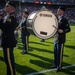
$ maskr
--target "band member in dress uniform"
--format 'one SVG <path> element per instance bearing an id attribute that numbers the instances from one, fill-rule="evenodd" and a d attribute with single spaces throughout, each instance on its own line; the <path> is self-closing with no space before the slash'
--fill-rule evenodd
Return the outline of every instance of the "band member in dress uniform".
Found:
<path id="1" fill-rule="evenodd" d="M 20 53 L 24 54 L 28 53 L 28 40 L 30 35 L 29 30 L 28 32 L 26 25 L 27 27 L 27 18 L 29 14 L 29 13 L 26 9 L 23 13 L 22 20 L 20 24 L 16 29 L 20 29 L 21 31 L 21 35 L 23 46 L 24 47 L 23 52 Z"/>
<path id="2" fill-rule="evenodd" d="M 60 71 L 62 67 L 62 63 L 63 55 L 64 44 L 66 41 L 66 33 L 70 32 L 70 27 L 68 21 L 65 17 L 64 15 L 65 11 L 65 8 L 63 7 L 59 7 L 57 11 L 58 23 L 59 21 L 58 26 L 57 34 L 55 35 L 54 48 L 54 66 L 51 67 L 53 68 L 57 68 L 57 72 L 59 72 Z"/>
<path id="3" fill-rule="evenodd" d="M 15 66 L 14 59 L 13 50 L 16 45 L 16 42 L 14 34 L 14 30 L 16 29 L 17 25 L 17 19 L 15 13 L 15 9 L 16 7 L 13 1 L 8 1 L 10 2 L 6 3 L 5 7 L 5 11 L 7 14 L 4 18 L 0 17 L 0 28 L 2 31 L 2 41 L 1 45 L 3 49 L 4 57 L 7 69 L 7 75 L 16 75 L 15 70 Z"/>

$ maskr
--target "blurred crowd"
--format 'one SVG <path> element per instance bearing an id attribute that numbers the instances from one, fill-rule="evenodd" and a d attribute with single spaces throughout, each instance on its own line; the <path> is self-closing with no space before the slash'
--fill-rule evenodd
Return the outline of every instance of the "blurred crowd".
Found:
<path id="1" fill-rule="evenodd" d="M 75 8 L 67 8 L 65 14 L 66 18 L 68 19 L 70 23 L 75 23 L 75 13 L 74 15 L 75 11 Z M 34 11 L 37 11 L 41 9 L 43 7 L 41 6 L 34 6 L 36 7 L 32 6 L 29 6 L 23 5 L 21 9 L 21 10 L 26 9 L 31 13 Z M 57 6 L 56 8 L 52 7 L 46 7 L 47 9 L 52 11 L 55 15 L 57 14 L 56 12 L 57 10 Z M 21 13 L 19 13 L 18 17 L 19 16 L 20 19 Z M 19 11 L 19 10 L 18 9 L 18 11 Z"/>
<path id="2" fill-rule="evenodd" d="M 21 20 L 22 17 L 21 16 L 24 9 L 27 9 L 30 13 L 34 11 L 40 10 L 43 5 L 39 4 L 41 5 L 35 5 L 35 6 L 32 4 L 23 4 L 25 3 L 21 4 L 20 7 L 18 4 L 16 11 L 17 15 L 19 20 Z M 71 22 L 74 23 L 75 23 L 75 13 L 74 15 L 75 11 L 75 7 L 70 7 L 69 9 L 68 7 L 65 13 L 65 16 L 66 14 L 68 21 L 69 19 L 70 24 Z M 73 4 L 74 3 L 75 4 L 74 0 L 68 0 L 70 1 L 66 0 L 37 0 L 39 1 L 50 1 L 54 3 L 64 3 Z M 56 11 L 58 7 L 59 6 L 53 7 L 55 6 L 46 6 L 47 9 L 50 10 L 56 15 Z M 2 11 L 4 7 L 3 8 L 4 4 L 1 4 L 0 7 L 0 11 Z M 35 0 L 35 1 L 36 1 L 36 0 Z"/>
<path id="3" fill-rule="evenodd" d="M 75 4 L 75 0 L 23 0 L 25 1 L 29 2 L 27 1 L 32 2 L 36 1 L 43 2 L 51 2 L 53 4 L 60 4 L 58 3 L 62 4 L 66 4 L 64 3 L 71 4 Z"/>

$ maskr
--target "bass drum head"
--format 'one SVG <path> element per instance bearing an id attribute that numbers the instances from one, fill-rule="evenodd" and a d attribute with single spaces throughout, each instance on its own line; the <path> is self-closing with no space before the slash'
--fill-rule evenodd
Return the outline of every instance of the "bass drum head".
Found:
<path id="1" fill-rule="evenodd" d="M 37 12 L 37 13 L 34 18 L 33 21 L 33 23 L 32 28 L 36 36 L 40 37 L 38 38 L 46 39 L 50 38 L 56 33 L 58 26 L 57 18 L 55 16 L 51 11 L 41 11 Z"/>

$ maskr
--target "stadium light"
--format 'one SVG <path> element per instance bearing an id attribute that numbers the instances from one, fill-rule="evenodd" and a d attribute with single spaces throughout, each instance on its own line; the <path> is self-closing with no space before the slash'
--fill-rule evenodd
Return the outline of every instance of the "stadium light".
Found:
<path id="1" fill-rule="evenodd" d="M 39 1 L 35 1 L 36 4 L 39 4 Z"/>
<path id="2" fill-rule="evenodd" d="M 46 4 L 46 2 L 43 3 Z"/>
<path id="3" fill-rule="evenodd" d="M 43 2 L 40 2 L 40 4 L 43 4 Z"/>
<path id="4" fill-rule="evenodd" d="M 51 2 L 47 2 L 48 5 L 53 4 Z"/>

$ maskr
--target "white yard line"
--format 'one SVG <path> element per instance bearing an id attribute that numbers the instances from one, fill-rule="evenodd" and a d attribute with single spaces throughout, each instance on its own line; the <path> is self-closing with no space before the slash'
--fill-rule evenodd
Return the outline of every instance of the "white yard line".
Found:
<path id="1" fill-rule="evenodd" d="M 34 75 L 42 73 L 50 72 L 56 70 L 56 67 L 55 69 L 51 69 L 45 70 L 39 72 L 35 72 L 28 74 L 24 74 L 27 75 Z M 61 68 L 63 69 L 70 68 L 72 67 L 75 67 L 75 64 L 69 66 L 65 66 Z"/>
<path id="2" fill-rule="evenodd" d="M 1 51 L 3 49 L 1 48 L 0 48 Z"/>

